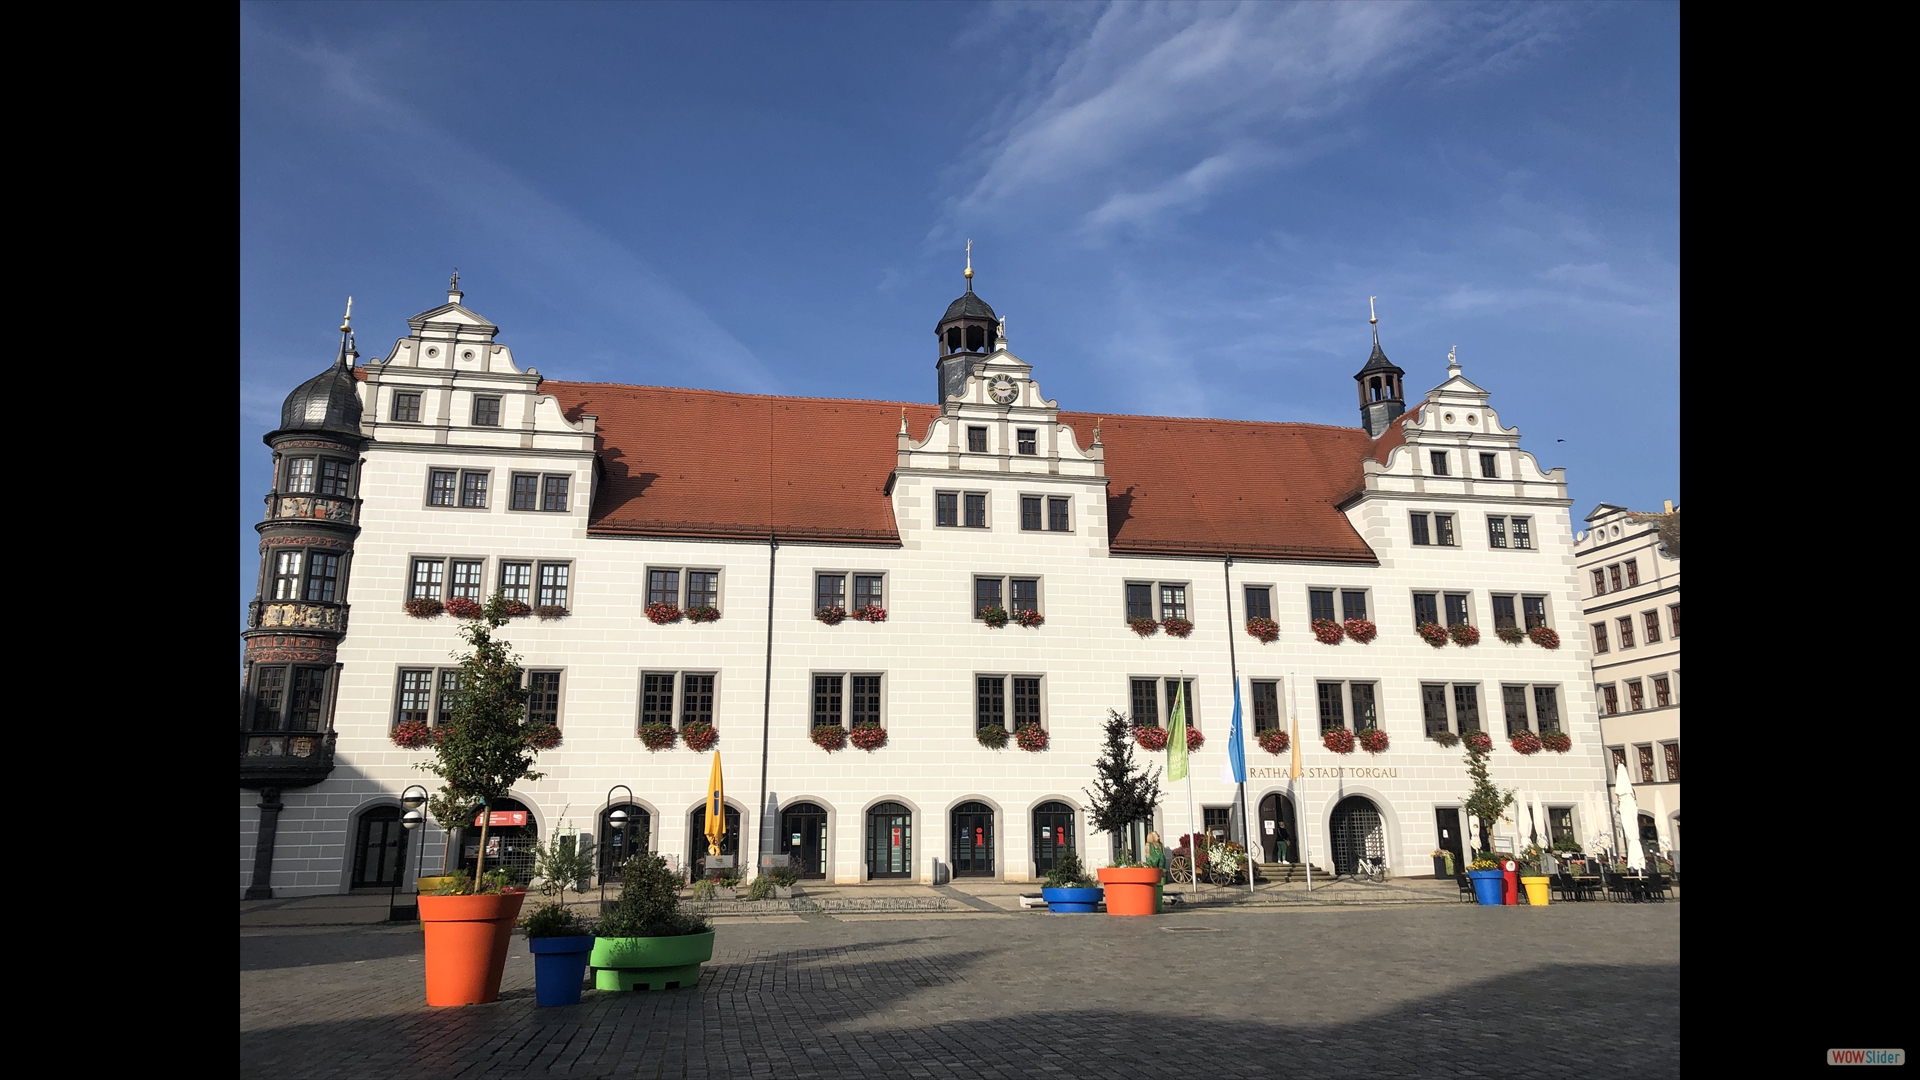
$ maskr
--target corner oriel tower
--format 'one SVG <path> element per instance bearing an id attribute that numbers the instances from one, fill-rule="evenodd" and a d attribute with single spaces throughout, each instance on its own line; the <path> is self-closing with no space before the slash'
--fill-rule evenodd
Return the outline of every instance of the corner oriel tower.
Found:
<path id="1" fill-rule="evenodd" d="M 944 404 L 948 398 L 964 394 L 967 378 L 974 365 L 994 352 L 999 339 L 998 320 L 992 308 L 972 292 L 971 240 L 967 244 L 966 291 L 952 303 L 936 326 L 938 382 L 936 404 Z"/>
<path id="2" fill-rule="evenodd" d="M 1362 426 L 1371 438 L 1378 438 L 1385 432 L 1392 421 L 1404 413 L 1405 407 L 1402 379 L 1405 373 L 1387 358 L 1381 347 L 1378 335 L 1378 319 L 1373 307 L 1374 297 L 1369 297 L 1370 323 L 1373 329 L 1373 347 L 1368 361 L 1354 377 L 1358 383 Z"/>

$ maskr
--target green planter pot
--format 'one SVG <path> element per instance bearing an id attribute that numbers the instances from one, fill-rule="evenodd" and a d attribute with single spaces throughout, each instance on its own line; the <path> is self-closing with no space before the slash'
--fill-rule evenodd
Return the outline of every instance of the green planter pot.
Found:
<path id="1" fill-rule="evenodd" d="M 595 987 L 600 990 L 618 990 L 690 988 L 697 984 L 701 965 L 713 957 L 714 931 L 701 934 L 668 937 L 596 938 L 589 962 L 595 970 Z"/>

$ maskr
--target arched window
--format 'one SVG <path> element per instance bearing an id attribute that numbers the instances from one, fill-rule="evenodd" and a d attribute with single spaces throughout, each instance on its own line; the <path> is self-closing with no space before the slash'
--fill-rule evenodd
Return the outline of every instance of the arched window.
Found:
<path id="1" fill-rule="evenodd" d="M 709 841 L 705 834 L 706 818 L 706 805 L 704 801 L 689 814 L 688 866 L 693 869 L 695 878 L 706 876 L 704 864 L 708 854 Z M 740 812 L 729 804 L 725 807 L 724 818 L 726 831 L 721 843 L 720 855 L 736 857 L 735 873 L 743 872 L 737 865 L 740 833 Z"/>
<path id="2" fill-rule="evenodd" d="M 978 326 L 970 326 L 965 328 L 966 347 L 969 352 L 985 350 L 985 330 Z"/>
<path id="3" fill-rule="evenodd" d="M 600 877 L 603 882 L 617 882 L 621 880 L 620 868 L 631 856 L 650 850 L 650 815 L 644 808 L 632 803 L 624 803 L 606 808 L 600 813 L 598 839 L 598 862 Z M 624 811 L 628 818 L 618 830 L 609 821 L 615 810 Z"/>
<path id="4" fill-rule="evenodd" d="M 791 805 L 783 811 L 780 846 L 782 853 L 790 855 L 801 878 L 822 879 L 826 876 L 827 842 L 827 814 L 823 808 L 813 803 L 804 802 Z"/>
<path id="5" fill-rule="evenodd" d="M 949 353 L 961 351 L 963 338 L 961 328 L 955 327 L 948 329 L 946 337 Z"/>
<path id="6" fill-rule="evenodd" d="M 400 824 L 401 809 L 393 806 L 382 806 L 367 810 L 360 818 L 357 831 L 351 886 L 355 888 L 366 887 L 391 888 L 398 884 L 404 874 L 408 838 L 407 832 Z"/>
<path id="7" fill-rule="evenodd" d="M 867 814 L 867 870 L 869 878 L 908 878 L 912 872 L 911 835 L 911 812 L 904 806 L 894 801 L 875 805 Z"/>
<path id="8" fill-rule="evenodd" d="M 1059 854 L 1077 851 L 1073 808 L 1063 802 L 1053 801 L 1038 805 L 1031 818 L 1034 871 L 1036 877 L 1042 877 L 1052 870 Z"/>
<path id="9" fill-rule="evenodd" d="M 994 873 L 993 854 L 993 841 L 994 815 L 991 808 L 979 801 L 960 804 L 953 812 L 952 851 L 951 865 L 954 876 L 989 876 Z"/>

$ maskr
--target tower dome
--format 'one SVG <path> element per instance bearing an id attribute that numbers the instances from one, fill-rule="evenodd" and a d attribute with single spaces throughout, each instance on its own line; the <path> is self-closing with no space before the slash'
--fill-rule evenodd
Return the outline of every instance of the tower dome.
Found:
<path id="1" fill-rule="evenodd" d="M 995 352 L 999 342 L 999 319 L 991 307 L 972 291 L 971 241 L 968 241 L 968 255 L 965 273 L 966 287 L 964 293 L 952 302 L 936 325 L 937 355 L 937 403 L 964 392 L 966 380 L 974 363 Z"/>
<path id="2" fill-rule="evenodd" d="M 328 432 L 358 437 L 363 409 L 357 390 L 351 362 L 357 357 L 349 321 L 343 321 L 340 350 L 335 362 L 330 368 L 299 385 L 283 402 L 281 425 L 275 434 L 297 431 Z"/>

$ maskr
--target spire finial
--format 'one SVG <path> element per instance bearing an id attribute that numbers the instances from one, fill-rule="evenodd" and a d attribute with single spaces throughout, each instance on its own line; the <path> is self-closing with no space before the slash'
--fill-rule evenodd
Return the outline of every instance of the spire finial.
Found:
<path id="1" fill-rule="evenodd" d="M 1460 367 L 1456 356 L 1457 346 L 1451 346 L 1447 358 L 1449 376 L 1457 376 L 1460 374 Z"/>
<path id="2" fill-rule="evenodd" d="M 1101 427 L 1104 423 L 1104 417 L 1097 419 L 1095 427 L 1093 431 L 1093 438 L 1092 443 L 1097 446 L 1101 444 Z"/>
<path id="3" fill-rule="evenodd" d="M 343 322 L 340 329 L 343 333 L 351 330 L 350 324 L 351 316 L 352 297 L 348 296 L 345 313 L 343 316 Z"/>
<path id="4" fill-rule="evenodd" d="M 451 277 L 448 292 L 448 303 L 459 303 L 464 296 L 459 287 L 459 273 L 456 266 Z"/>
<path id="5" fill-rule="evenodd" d="M 966 240 L 966 267 L 964 271 L 964 276 L 967 283 L 967 291 L 971 293 L 971 281 L 973 274 L 970 255 L 971 251 L 971 239 Z"/>
<path id="6" fill-rule="evenodd" d="M 907 416 L 907 411 L 903 405 L 900 414 L 900 427 L 899 434 L 909 434 Z"/>
<path id="7" fill-rule="evenodd" d="M 1369 296 L 1369 321 L 1372 327 L 1374 344 L 1377 350 L 1379 344 L 1378 331 L 1378 320 L 1374 304 L 1377 296 Z"/>

